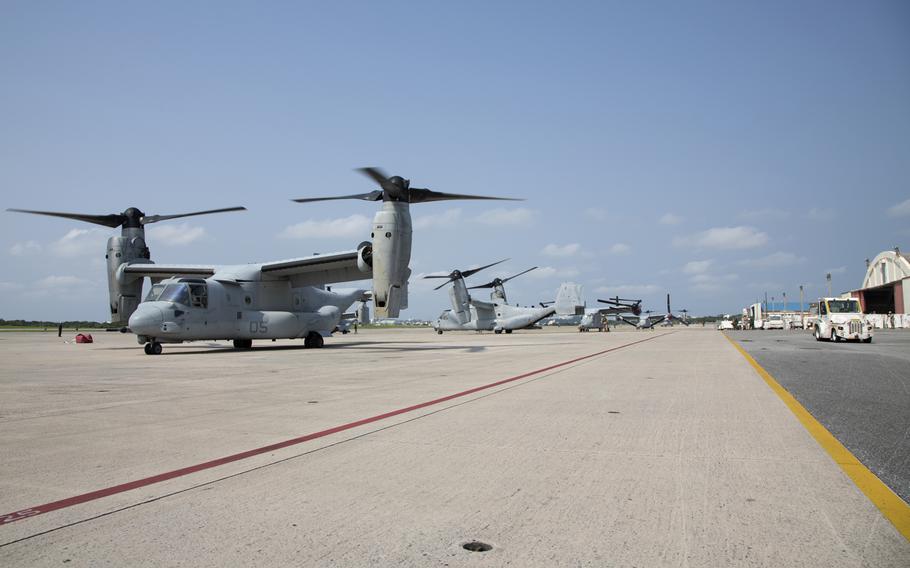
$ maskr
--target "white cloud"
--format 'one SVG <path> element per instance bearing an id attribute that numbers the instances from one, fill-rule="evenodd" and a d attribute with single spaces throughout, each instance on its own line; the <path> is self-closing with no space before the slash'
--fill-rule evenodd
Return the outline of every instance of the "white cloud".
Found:
<path id="1" fill-rule="evenodd" d="M 692 283 L 691 290 L 699 292 L 717 292 L 729 289 L 729 284 L 739 279 L 738 274 L 730 273 L 720 275 L 702 274 L 695 274 L 689 281 Z"/>
<path id="2" fill-rule="evenodd" d="M 62 276 L 52 275 L 39 280 L 35 283 L 36 287 L 46 290 L 52 290 L 63 289 L 72 286 L 80 286 L 91 285 L 92 283 L 85 279 L 74 276 L 70 276 L 66 275 Z"/>
<path id="3" fill-rule="evenodd" d="M 680 224 L 683 220 L 683 218 L 679 216 L 672 213 L 666 213 L 659 219 L 659 223 L 665 225 L 676 225 Z"/>
<path id="4" fill-rule="evenodd" d="M 559 278 L 572 278 L 580 274 L 580 271 L 574 267 L 567 267 L 558 269 L 550 266 L 544 266 L 530 272 L 526 276 L 537 279 L 542 279 L 558 277 Z"/>
<path id="5" fill-rule="evenodd" d="M 584 214 L 585 216 L 598 221 L 605 221 L 607 218 L 607 213 L 605 210 L 598 208 L 589 208 L 584 209 Z"/>
<path id="6" fill-rule="evenodd" d="M 109 236 L 109 231 L 105 229 L 72 229 L 62 237 L 49 245 L 49 249 L 57 256 L 69 258 L 92 255 L 103 255 L 106 251 L 106 242 Z"/>
<path id="7" fill-rule="evenodd" d="M 752 248 L 763 246 L 769 240 L 767 234 L 749 226 L 737 226 L 735 227 L 723 227 L 713 228 L 688 236 L 675 238 L 673 242 L 675 246 L 691 246 L 716 249 L 733 250 Z"/>
<path id="8" fill-rule="evenodd" d="M 809 219 L 818 220 L 824 220 L 822 221 L 833 220 L 836 216 L 835 210 L 828 208 L 811 208 L 807 215 Z"/>
<path id="9" fill-rule="evenodd" d="M 51 275 L 37 281 L 23 291 L 21 295 L 27 298 L 36 299 L 64 295 L 69 298 L 93 296 L 99 294 L 100 282 L 69 275 Z"/>
<path id="10" fill-rule="evenodd" d="M 901 217 L 910 216 L 910 198 L 893 206 L 888 209 L 888 215 L 892 217 Z"/>
<path id="11" fill-rule="evenodd" d="M 486 211 L 480 214 L 476 220 L 480 223 L 493 226 L 506 225 L 512 226 L 521 225 L 527 225 L 534 221 L 537 212 L 525 208 L 509 209 L 500 208 Z"/>
<path id="12" fill-rule="evenodd" d="M 805 262 L 806 259 L 795 254 L 786 252 L 776 252 L 766 256 L 754 259 L 746 259 L 738 261 L 737 264 L 748 267 L 757 268 L 769 268 L 790 266 Z"/>
<path id="13" fill-rule="evenodd" d="M 576 255 L 580 250 L 580 244 L 576 243 L 572 243 L 564 245 L 548 244 L 541 251 L 543 255 L 554 257 L 568 257 Z"/>
<path id="14" fill-rule="evenodd" d="M 178 225 L 167 225 L 155 226 L 148 229 L 148 241 L 153 244 L 162 244 L 168 246 L 180 246 L 192 243 L 206 236 L 205 228 L 199 227 L 193 227 L 188 224 L 180 224 Z"/>
<path id="15" fill-rule="evenodd" d="M 20 290 L 24 287 L 22 284 L 13 282 L 0 282 L 0 292 L 7 292 Z"/>
<path id="16" fill-rule="evenodd" d="M 12 246 L 9 251 L 10 254 L 16 256 L 24 256 L 32 254 L 40 253 L 42 249 L 41 245 L 34 241 L 30 240 L 23 243 L 17 243 Z"/>
<path id="17" fill-rule="evenodd" d="M 422 215 L 415 218 L 413 224 L 414 229 L 427 229 L 447 227 L 452 227 L 458 224 L 461 220 L 462 209 L 454 208 L 445 211 L 439 214 Z"/>
<path id="18" fill-rule="evenodd" d="M 657 285 L 651 284 L 624 284 L 620 285 L 610 285 L 598 287 L 594 291 L 601 294 L 621 295 L 637 295 L 639 296 L 661 292 L 663 288 Z"/>
<path id="19" fill-rule="evenodd" d="M 619 255 L 627 254 L 631 251 L 631 247 L 629 245 L 622 243 L 616 243 L 609 248 L 609 253 Z"/>
<path id="20" fill-rule="evenodd" d="M 286 227 L 278 236 L 279 238 L 298 239 L 314 238 L 314 239 L 349 238 L 365 237 L 370 232 L 370 218 L 360 214 L 355 214 L 350 216 L 335 219 L 315 220 L 309 220 Z"/>
<path id="21" fill-rule="evenodd" d="M 687 274 L 698 274 L 706 272 L 714 262 L 713 259 L 706 259 L 708 260 L 695 261 L 691 261 L 686 263 L 683 267 L 683 272 Z"/>

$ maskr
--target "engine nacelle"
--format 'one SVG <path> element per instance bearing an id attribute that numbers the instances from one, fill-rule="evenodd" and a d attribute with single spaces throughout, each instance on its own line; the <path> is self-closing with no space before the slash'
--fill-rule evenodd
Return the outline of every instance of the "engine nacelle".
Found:
<path id="1" fill-rule="evenodd" d="M 410 274 L 408 266 L 410 259 L 412 239 L 412 226 L 408 203 L 401 201 L 386 201 L 379 212 L 374 216 L 372 238 L 373 299 L 376 318 L 398 317 L 401 309 L 407 305 L 407 280 Z"/>
<path id="2" fill-rule="evenodd" d="M 112 325 L 128 325 L 129 318 L 136 309 L 141 300 L 143 282 L 142 278 L 131 281 L 123 281 L 118 276 L 118 272 L 122 265 L 138 262 L 145 263 L 150 263 L 150 253 L 144 239 L 144 232 L 142 228 L 124 228 L 121 236 L 110 237 L 107 244 L 107 252 L 106 256 L 109 292 L 109 303 Z"/>

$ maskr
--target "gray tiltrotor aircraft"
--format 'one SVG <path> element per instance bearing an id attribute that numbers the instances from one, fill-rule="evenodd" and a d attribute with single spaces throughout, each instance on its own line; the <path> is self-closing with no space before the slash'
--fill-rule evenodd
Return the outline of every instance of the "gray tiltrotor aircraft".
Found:
<path id="1" fill-rule="evenodd" d="M 429 275 L 424 278 L 444 278 L 448 280 L 434 290 L 438 290 L 452 282 L 454 286 L 448 291 L 453 308 L 445 310 L 433 324 L 434 329 L 441 335 L 444 331 L 463 330 L 491 330 L 498 334 L 503 332 L 510 333 L 514 330 L 530 326 L 554 313 L 556 308 L 546 307 L 540 308 L 512 306 L 507 303 L 503 284 L 511 279 L 535 269 L 535 267 L 504 279 L 497 278 L 488 283 L 470 288 L 491 288 L 491 301 L 487 302 L 474 299 L 470 296 L 464 278 L 490 267 L 505 261 L 504 260 L 481 267 L 464 271 L 456 270 L 447 275 Z"/>
<path id="2" fill-rule="evenodd" d="M 541 307 L 555 304 L 556 309 L 555 315 L 548 321 L 548 325 L 570 325 L 578 328 L 581 333 L 595 329 L 602 331 L 609 331 L 609 325 L 608 316 L 626 312 L 639 313 L 641 300 L 625 300 L 617 297 L 610 301 L 598 300 L 604 303 L 609 303 L 612 307 L 604 308 L 586 308 L 586 301 L 582 300 L 582 286 L 573 282 L 563 282 L 558 289 L 555 302 L 540 302 Z"/>
<path id="3" fill-rule="evenodd" d="M 327 284 L 372 279 L 372 296 L 377 317 L 395 317 L 406 307 L 412 232 L 409 204 L 454 199 L 505 199 L 501 198 L 444 193 L 410 187 L 410 181 L 397 176 L 387 177 L 377 168 L 361 168 L 362 172 L 380 185 L 380 190 L 347 196 L 294 199 L 299 202 L 345 199 L 383 201 L 373 220 L 372 242 L 365 241 L 352 250 L 273 262 L 227 266 L 197 265 L 162 265 L 150 263 L 142 232 L 143 224 L 187 215 L 145 217 L 137 210 L 131 209 L 102 223 L 102 217 L 29 211 L 24 212 L 48 214 L 114 226 L 123 222 L 125 243 L 111 239 L 108 248 L 108 265 L 112 304 L 112 322 L 127 322 L 148 354 L 161 354 L 163 343 L 179 343 L 184 341 L 231 339 L 237 349 L 251 348 L 253 339 L 304 338 L 304 347 L 322 347 L 324 338 L 338 326 L 346 309 L 371 295 L 366 289 L 331 290 Z M 140 297 L 143 277 L 150 277 L 154 283 L 145 300 L 135 306 L 134 300 L 122 301 L 125 289 L 135 298 Z M 119 305 L 113 302 L 117 294 Z"/>
<path id="4" fill-rule="evenodd" d="M 148 268 L 146 275 L 153 277 L 169 276 L 176 273 L 165 265 L 152 265 L 150 250 L 146 244 L 144 227 L 148 224 L 167 220 L 215 213 L 246 210 L 246 207 L 235 207 L 171 215 L 147 215 L 137 208 L 131 207 L 118 214 L 98 215 L 15 209 L 6 209 L 10 211 L 65 218 L 113 228 L 120 227 L 122 233 L 118 236 L 111 236 L 107 242 L 105 259 L 107 267 L 109 294 L 109 304 L 112 327 L 125 326 L 141 300 L 143 281 L 141 276 L 128 276 L 121 272 L 124 267 L 136 263 L 144 265 Z M 194 269 L 187 269 L 180 274 L 201 274 Z"/>
<path id="5" fill-rule="evenodd" d="M 628 307 L 633 308 L 625 311 L 629 311 L 636 317 L 633 320 L 630 316 L 617 315 L 617 318 L 639 329 L 652 329 L 659 325 L 670 326 L 676 321 L 688 326 L 688 310 L 680 310 L 684 317 L 679 317 L 672 313 L 670 306 L 670 295 L 667 293 L 667 312 L 664 314 L 650 315 L 655 312 L 649 310 L 642 312 L 640 306 L 641 300 L 634 301 L 624 300 L 617 298 L 597 301 L 609 304 L 619 308 Z M 627 302 L 633 302 L 630 307 Z"/>

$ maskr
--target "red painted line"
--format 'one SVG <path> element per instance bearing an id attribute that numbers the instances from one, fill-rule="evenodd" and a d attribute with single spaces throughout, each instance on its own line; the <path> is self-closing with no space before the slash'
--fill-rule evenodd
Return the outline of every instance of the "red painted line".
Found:
<path id="1" fill-rule="evenodd" d="M 98 490 L 42 505 L 28 508 L 0 516 L 0 525 L 6 524 L 139 488 L 191 474 L 330 435 L 445 402 L 549 371 L 667 335 L 661 334 L 566 361 L 471 389 L 367 418 L 269 445 L 149 477 Z"/>

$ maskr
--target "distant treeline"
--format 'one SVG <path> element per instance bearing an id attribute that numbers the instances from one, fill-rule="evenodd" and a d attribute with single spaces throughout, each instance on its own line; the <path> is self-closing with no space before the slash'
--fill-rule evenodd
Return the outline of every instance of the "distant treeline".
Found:
<path id="1" fill-rule="evenodd" d="M 0 319 L 0 326 L 11 327 L 41 327 L 56 328 L 62 323 L 65 328 L 107 328 L 110 324 L 104 322 L 84 321 L 65 321 L 61 322 L 41 321 L 17 320 L 10 320 Z"/>

